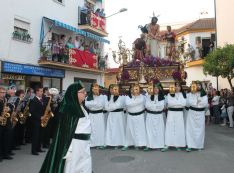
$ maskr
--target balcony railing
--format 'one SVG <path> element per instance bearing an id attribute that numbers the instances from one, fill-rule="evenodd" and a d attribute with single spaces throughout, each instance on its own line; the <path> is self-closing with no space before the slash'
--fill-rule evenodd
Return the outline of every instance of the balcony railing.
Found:
<path id="1" fill-rule="evenodd" d="M 42 45 L 40 49 L 41 55 L 40 59 L 39 60 L 39 64 L 43 65 L 47 65 L 49 61 L 49 65 L 53 65 L 61 67 L 72 67 L 83 68 L 93 70 L 104 70 L 106 65 L 106 63 L 104 59 L 98 55 L 93 52 L 91 52 L 88 50 L 80 50 L 78 49 L 65 47 L 58 44 L 53 44 L 47 43 Z"/>
<path id="2" fill-rule="evenodd" d="M 107 37 L 108 35 L 108 33 L 106 31 L 106 20 L 104 16 L 101 16 L 96 14 L 92 12 L 85 13 L 81 12 L 80 19 L 79 27 L 80 29 L 88 31 L 96 34 L 103 37 Z"/>

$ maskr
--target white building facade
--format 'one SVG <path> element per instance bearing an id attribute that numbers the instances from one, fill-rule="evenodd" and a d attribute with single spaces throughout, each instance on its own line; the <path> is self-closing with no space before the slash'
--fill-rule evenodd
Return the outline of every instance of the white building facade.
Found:
<path id="1" fill-rule="evenodd" d="M 12 0 L 10 1 L 0 1 L 0 21 L 1 25 L 0 30 L 0 49 L 1 75 L 2 83 L 7 86 L 16 85 L 18 89 L 24 89 L 27 87 L 34 87 L 37 85 L 41 85 L 44 87 L 55 87 L 61 90 L 65 90 L 70 84 L 79 79 L 84 81 L 87 85 L 94 81 L 104 86 L 103 70 L 79 67 L 75 67 L 68 63 L 66 64 L 51 61 L 51 55 L 48 50 L 44 50 L 50 57 L 42 63 L 39 61 L 42 55 L 41 46 L 46 42 L 51 44 L 53 35 L 62 36 L 60 35 L 65 35 L 65 42 L 71 36 L 73 41 L 77 35 L 81 35 L 83 40 L 90 44 L 93 42 L 98 43 L 102 50 L 104 43 L 108 43 L 108 40 L 104 39 L 103 37 L 108 35 L 98 32 L 88 31 L 85 29 L 80 30 L 78 25 L 80 16 L 80 9 L 84 7 L 86 3 L 92 3 L 95 9 L 100 8 L 104 8 L 104 1 L 96 4 L 96 1 L 92 0 L 32 0 Z"/>

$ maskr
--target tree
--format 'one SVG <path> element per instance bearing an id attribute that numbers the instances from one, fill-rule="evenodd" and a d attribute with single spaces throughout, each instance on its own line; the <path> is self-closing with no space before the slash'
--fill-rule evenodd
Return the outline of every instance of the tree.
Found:
<path id="1" fill-rule="evenodd" d="M 233 77 L 234 79 L 234 45 L 228 44 L 222 48 L 220 47 L 209 53 L 205 58 L 203 66 L 203 70 L 204 74 L 218 77 L 220 76 L 227 79 L 229 83 L 231 88 L 233 87 L 232 82 Z"/>

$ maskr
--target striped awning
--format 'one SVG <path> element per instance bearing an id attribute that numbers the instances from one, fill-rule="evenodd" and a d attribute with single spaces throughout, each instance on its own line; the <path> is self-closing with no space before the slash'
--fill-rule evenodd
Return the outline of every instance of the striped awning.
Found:
<path id="1" fill-rule="evenodd" d="M 44 38 L 44 19 L 49 20 L 53 22 L 54 26 L 60 27 L 74 32 L 84 36 L 101 42 L 110 44 L 110 41 L 103 38 L 94 34 L 87 32 L 72 26 L 59 21 L 55 20 L 45 17 L 44 16 L 42 20 L 41 33 L 41 40 L 40 38 L 41 42 L 42 42 Z"/>

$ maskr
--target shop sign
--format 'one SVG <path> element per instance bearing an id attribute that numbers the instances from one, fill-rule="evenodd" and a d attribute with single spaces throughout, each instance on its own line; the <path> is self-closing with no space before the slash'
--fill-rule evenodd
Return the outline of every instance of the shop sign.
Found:
<path id="1" fill-rule="evenodd" d="M 29 75 L 44 76 L 49 77 L 53 77 L 64 78 L 65 76 L 65 71 L 63 70 L 58 69 L 54 69 L 42 67 L 30 65 L 25 64 L 21 64 L 8 62 L 2 62 L 2 72 L 9 73 L 25 74 Z"/>
<path id="2" fill-rule="evenodd" d="M 2 79 L 15 80 L 25 80 L 25 76 L 23 75 L 7 74 L 2 74 Z"/>

